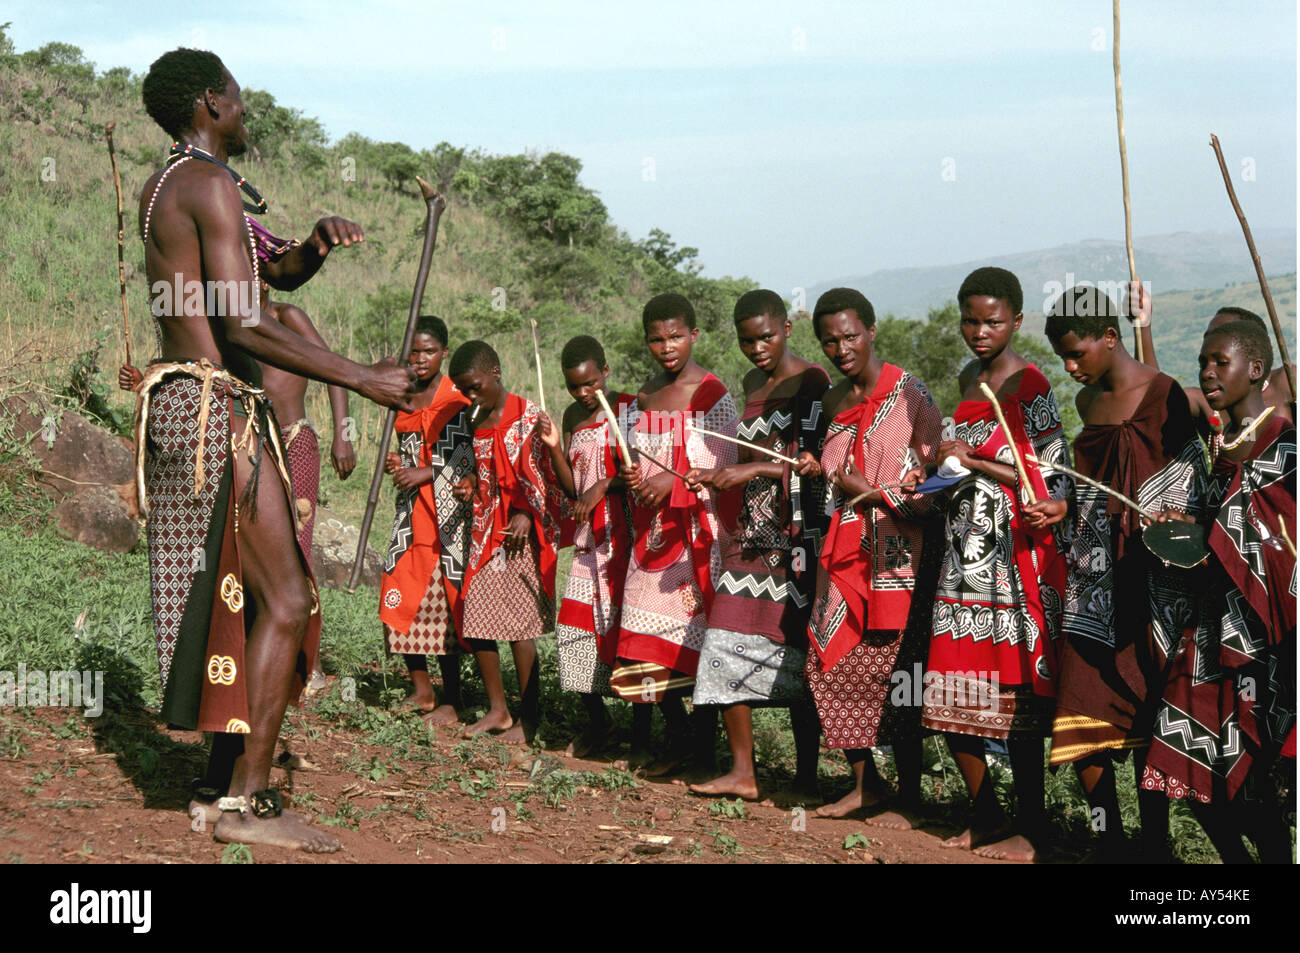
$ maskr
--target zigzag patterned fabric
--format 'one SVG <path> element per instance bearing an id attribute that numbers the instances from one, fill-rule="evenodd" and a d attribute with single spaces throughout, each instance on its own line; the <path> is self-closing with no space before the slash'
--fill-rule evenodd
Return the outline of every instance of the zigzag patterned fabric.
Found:
<path id="1" fill-rule="evenodd" d="M 1257 759 L 1271 760 L 1294 731 L 1296 702 L 1295 669 L 1296 560 L 1285 548 L 1270 542 L 1280 537 L 1280 526 L 1295 524 L 1296 461 L 1295 432 L 1289 423 L 1275 419 L 1262 426 L 1246 459 L 1236 463 L 1221 453 L 1216 463 L 1210 488 L 1221 501 L 1208 537 L 1213 554 L 1195 636 L 1186 640 L 1167 683 L 1155 723 L 1142 787 L 1166 792 L 1171 798 L 1194 797 L 1206 803 L 1216 798 L 1233 799 L 1247 781 Z"/>
<path id="2" fill-rule="evenodd" d="M 1062 627 L 1064 634 L 1051 764 L 1074 761 L 1100 751 L 1142 747 L 1148 743 L 1174 651 L 1196 626 L 1195 577 L 1190 571 L 1164 566 L 1141 544 L 1141 524 L 1131 509 L 1094 489 L 1079 487 Z M 1154 511 L 1169 507 L 1198 517 L 1205 509 L 1207 484 L 1205 460 L 1183 389 L 1165 374 L 1156 374 L 1131 418 L 1118 425 L 1086 425 L 1074 443 L 1075 469 L 1110 486 Z"/>

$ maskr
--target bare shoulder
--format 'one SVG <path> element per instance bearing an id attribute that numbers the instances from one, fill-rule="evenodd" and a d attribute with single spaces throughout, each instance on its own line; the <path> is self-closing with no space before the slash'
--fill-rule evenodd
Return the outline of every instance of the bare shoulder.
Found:
<path id="1" fill-rule="evenodd" d="M 847 379 L 842 379 L 833 383 L 822 398 L 823 411 L 829 417 L 834 417 L 840 404 L 844 399 L 849 389 L 849 383 Z"/>
<path id="2" fill-rule="evenodd" d="M 959 387 L 963 393 L 971 386 L 979 372 L 980 364 L 978 360 L 973 359 L 966 364 L 959 374 Z"/>
<path id="3" fill-rule="evenodd" d="M 744 392 L 747 397 L 757 391 L 767 382 L 768 378 L 766 374 L 757 368 L 754 368 L 746 374 L 742 382 Z"/>
<path id="4" fill-rule="evenodd" d="M 1087 415 L 1089 409 L 1100 392 L 1099 388 L 1091 387 L 1084 387 L 1079 390 L 1075 397 L 1076 408 L 1082 419 L 1087 423 Z"/>

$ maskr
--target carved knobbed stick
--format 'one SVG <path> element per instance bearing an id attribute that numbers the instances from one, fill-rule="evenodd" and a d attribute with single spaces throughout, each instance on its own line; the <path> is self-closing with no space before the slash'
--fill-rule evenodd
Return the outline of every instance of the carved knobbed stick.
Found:
<path id="1" fill-rule="evenodd" d="M 436 240 L 439 220 L 446 205 L 445 196 L 417 175 L 416 180 L 426 204 L 426 225 L 421 257 L 400 356 L 400 365 L 405 366 L 408 362 Z M 363 518 L 358 547 L 348 586 L 348 593 L 354 592 L 360 579 L 369 532 L 381 490 L 386 458 L 397 414 L 397 410 L 389 408 L 381 434 L 378 458 Z"/>
<path id="2" fill-rule="evenodd" d="M 108 122 L 104 127 L 113 175 L 116 195 L 118 268 L 120 296 L 121 301 L 126 358 L 127 365 L 132 363 L 124 262 L 124 233 L 123 202 L 121 180 L 116 161 L 113 133 L 116 123 Z"/>

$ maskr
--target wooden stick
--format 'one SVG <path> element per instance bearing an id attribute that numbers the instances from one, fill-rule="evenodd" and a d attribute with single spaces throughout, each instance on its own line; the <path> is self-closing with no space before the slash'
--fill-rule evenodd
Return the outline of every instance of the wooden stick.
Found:
<path id="1" fill-rule="evenodd" d="M 1017 471 L 1030 505 L 1037 503 L 1037 497 L 1030 482 L 1013 435 L 1006 421 L 996 395 L 985 382 L 980 382 L 979 386 L 981 390 L 991 403 L 993 410 L 1013 455 Z"/>
<path id="2" fill-rule="evenodd" d="M 733 437 L 698 426 L 688 420 L 686 424 L 689 429 L 701 435 L 714 437 L 735 444 L 746 447 L 793 465 L 797 465 L 798 461 L 775 451 L 738 438 Z"/>
<path id="3" fill-rule="evenodd" d="M 538 326 L 536 320 L 530 316 L 530 321 L 537 373 L 539 388 L 539 400 L 542 412 L 546 414 L 546 408 L 544 392 L 543 374 L 538 339 Z"/>
<path id="4" fill-rule="evenodd" d="M 1255 245 L 1247 220 L 1235 194 L 1230 175 L 1226 166 L 1217 136 L 1212 133 L 1210 143 L 1215 153 L 1228 194 L 1229 198 L 1243 231 L 1274 331 L 1283 365 L 1294 401 L 1296 394 L 1296 382 L 1287 346 L 1260 258 Z"/>
<path id="5" fill-rule="evenodd" d="M 653 463 L 658 467 L 663 470 L 682 480 L 684 483 L 688 482 L 684 475 L 661 463 L 657 459 L 650 455 L 642 453 L 639 457 L 638 462 L 643 460 Z"/>
<path id="6" fill-rule="evenodd" d="M 1130 282 L 1137 282 L 1132 233 L 1130 191 L 1126 151 L 1126 145 L 1123 110 L 1120 59 L 1120 0 L 1113 0 L 1113 67 L 1118 136 L 1122 181 L 1123 201 L 1125 220 L 1125 236 Z M 1144 350 L 1142 340 L 1142 328 L 1135 323 L 1135 337 L 1136 355 L 1139 362 L 1144 362 Z"/>
<path id="7" fill-rule="evenodd" d="M 104 126 L 115 186 L 117 210 L 117 242 L 119 282 L 126 356 L 126 364 L 131 365 L 132 361 L 124 264 L 124 228 L 122 186 L 116 159 L 113 137 L 116 122 L 109 122 Z"/>
<path id="8" fill-rule="evenodd" d="M 620 452 L 625 465 L 630 468 L 632 464 L 631 452 L 622 433 L 621 427 L 617 418 L 610 406 L 604 394 L 603 389 L 597 391 L 596 396 L 607 419 L 607 424 L 615 433 Z"/>
<path id="9" fill-rule="evenodd" d="M 426 223 L 424 241 L 399 361 L 401 366 L 407 366 L 435 245 L 439 220 L 447 204 L 444 195 L 416 175 L 416 180 L 426 204 Z M 382 430 L 379 452 L 360 532 L 358 547 L 347 589 L 348 593 L 354 593 L 361 577 L 368 536 L 381 489 L 386 458 L 398 411 L 389 407 Z"/>
<path id="10" fill-rule="evenodd" d="M 1294 558 L 1297 556 L 1296 546 L 1290 536 L 1285 523 L 1285 519 L 1279 516 L 1279 523 L 1282 535 L 1290 555 Z"/>
<path id="11" fill-rule="evenodd" d="M 1137 503 L 1118 491 L 1065 465 L 1043 461 L 1031 455 L 1028 460 L 1042 469 L 1043 467 L 1065 473 L 1076 480 L 1087 484 L 1102 491 L 1126 504 L 1148 520 L 1155 522 L 1158 517 Z"/>

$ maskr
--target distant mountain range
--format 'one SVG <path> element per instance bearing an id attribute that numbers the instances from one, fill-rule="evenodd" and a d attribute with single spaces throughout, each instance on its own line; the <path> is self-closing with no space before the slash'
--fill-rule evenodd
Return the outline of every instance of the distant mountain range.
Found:
<path id="1" fill-rule="evenodd" d="M 861 290 L 871 301 L 877 313 L 916 318 L 954 298 L 963 278 L 978 266 L 993 265 L 1006 268 L 1018 275 L 1025 293 L 1025 313 L 1041 312 L 1051 292 L 1079 282 L 1122 282 L 1128 280 L 1127 263 L 1123 241 L 1091 239 L 1048 249 L 1018 253 L 956 264 L 880 270 L 866 275 L 850 276 L 824 282 L 808 290 L 809 309 L 819 294 L 832 287 L 847 286 Z M 1210 289 L 1255 281 L 1255 273 L 1242 234 L 1238 232 L 1183 232 L 1135 238 L 1135 256 L 1138 273 L 1155 295 Z M 1283 229 L 1261 229 L 1253 235 L 1267 275 L 1287 275 L 1296 271 L 1296 231 Z"/>

